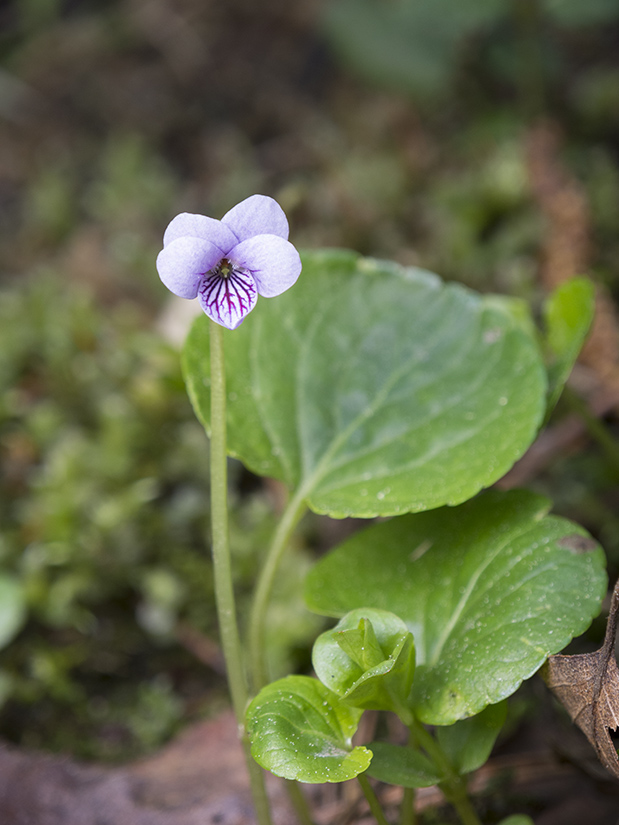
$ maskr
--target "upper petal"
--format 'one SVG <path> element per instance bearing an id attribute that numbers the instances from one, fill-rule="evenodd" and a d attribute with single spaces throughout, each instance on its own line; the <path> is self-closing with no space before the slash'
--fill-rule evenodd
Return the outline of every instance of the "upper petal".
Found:
<path id="1" fill-rule="evenodd" d="M 300 257 L 295 247 L 289 242 L 281 237 L 271 234 L 264 234 L 244 241 L 233 248 L 228 255 L 230 260 L 250 272 L 256 283 L 259 294 L 265 297 L 273 297 L 282 293 L 294 284 L 298 278 L 302 268 Z"/>
<path id="2" fill-rule="evenodd" d="M 218 247 L 224 255 L 239 241 L 230 228 L 218 220 L 198 214 L 186 213 L 181 213 L 172 220 L 165 231 L 163 242 L 165 247 L 174 240 L 183 237 L 192 237 L 206 240 Z"/>
<path id="3" fill-rule="evenodd" d="M 182 237 L 170 242 L 159 254 L 157 258 L 157 268 L 161 279 L 167 288 L 179 297 L 191 299 L 196 297 L 201 279 L 222 257 L 222 252 L 218 247 L 206 240 L 193 237 Z"/>
<path id="4" fill-rule="evenodd" d="M 253 195 L 239 203 L 224 215 L 221 222 L 233 231 L 239 241 L 243 241 L 254 236 L 265 234 L 272 234 L 287 239 L 289 234 L 289 228 L 287 219 L 282 209 L 274 199 L 263 195 Z"/>

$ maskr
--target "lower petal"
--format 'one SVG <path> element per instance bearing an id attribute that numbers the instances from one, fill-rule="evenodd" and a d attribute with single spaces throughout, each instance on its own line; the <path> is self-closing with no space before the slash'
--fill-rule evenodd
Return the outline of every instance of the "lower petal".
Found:
<path id="1" fill-rule="evenodd" d="M 236 270 L 226 277 L 217 272 L 209 274 L 204 278 L 199 288 L 198 297 L 201 307 L 207 316 L 217 323 L 231 330 L 239 326 L 248 313 L 254 308 L 258 297 L 258 291 L 254 280 L 250 274 L 243 271 Z"/>

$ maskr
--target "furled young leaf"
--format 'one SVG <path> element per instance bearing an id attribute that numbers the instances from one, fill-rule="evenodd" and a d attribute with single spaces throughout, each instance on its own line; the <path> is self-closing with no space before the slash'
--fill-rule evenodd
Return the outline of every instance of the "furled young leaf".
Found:
<path id="1" fill-rule="evenodd" d="M 438 741 L 454 768 L 462 775 L 476 770 L 484 764 L 489 757 L 497 737 L 505 721 L 507 710 L 507 702 L 503 701 L 497 704 L 490 705 L 477 715 L 461 720 L 450 726 L 435 728 Z"/>
<path id="2" fill-rule="evenodd" d="M 21 629 L 26 619 L 26 604 L 22 586 L 18 579 L 7 574 L 0 574 L 0 649 L 8 645 Z"/>
<path id="3" fill-rule="evenodd" d="M 502 476 L 525 451 L 535 436 L 545 409 L 546 378 L 537 344 L 509 314 L 484 297 L 458 285 L 442 283 L 435 275 L 389 263 L 360 258 L 352 252 L 306 253 L 303 273 L 295 286 L 277 299 L 261 301 L 238 330 L 224 332 L 226 352 L 229 451 L 256 473 L 279 478 L 300 492 L 315 511 L 337 517 L 391 515 L 463 502 Z M 201 316 L 193 326 L 184 349 L 184 369 L 190 396 L 200 420 L 209 428 L 209 363 L 208 320 Z"/>
<path id="4" fill-rule="evenodd" d="M 584 278 L 574 278 L 564 283 L 551 294 L 544 308 L 547 335 L 546 339 L 551 361 L 548 368 L 549 378 L 548 411 L 553 409 L 569 376 L 587 335 L 593 319 L 595 292 L 592 282 Z"/>
<path id="5" fill-rule="evenodd" d="M 601 762 L 619 780 L 619 760 L 616 748 L 609 734 L 609 729 L 616 731 L 619 726 L 619 670 L 615 656 L 615 650 L 619 605 L 619 582 L 616 583 L 613 594 L 604 642 L 598 651 L 586 654 L 550 656 L 542 674 L 548 685 L 566 708 L 572 719 L 583 731 L 595 749 Z"/>
<path id="6" fill-rule="evenodd" d="M 319 680 L 353 706 L 366 709 L 390 710 L 397 713 L 407 709 L 415 665 L 415 653 L 413 637 L 402 620 L 387 611 L 365 608 L 351 611 L 331 630 L 324 633 L 316 640 L 313 651 L 313 665 Z"/>
<path id="7" fill-rule="evenodd" d="M 353 778 L 368 768 L 372 755 L 366 747 L 352 747 L 351 738 L 356 730 L 362 711 L 341 701 L 338 696 L 316 679 L 300 676 L 290 676 L 275 682 L 262 689 L 249 706 L 247 714 L 247 728 L 251 743 L 252 756 L 261 766 L 282 777 L 308 783 L 339 782 Z"/>
<path id="8" fill-rule="evenodd" d="M 447 726 L 509 696 L 542 665 L 548 655 L 560 651 L 574 636 L 582 633 L 599 610 L 606 586 L 603 551 L 580 527 L 562 518 L 547 516 L 548 501 L 527 491 L 490 491 L 463 505 L 395 519 L 371 527 L 353 537 L 317 563 L 306 579 L 306 596 L 309 607 L 325 615 L 340 616 L 357 607 L 388 609 L 405 621 L 415 640 L 417 663 L 411 702 L 421 722 Z"/>
<path id="9" fill-rule="evenodd" d="M 430 760 L 420 752 L 412 749 L 383 742 L 372 742 L 368 747 L 373 753 L 372 761 L 366 773 L 379 781 L 410 788 L 428 787 L 442 781 L 444 777 L 436 768 Z"/>

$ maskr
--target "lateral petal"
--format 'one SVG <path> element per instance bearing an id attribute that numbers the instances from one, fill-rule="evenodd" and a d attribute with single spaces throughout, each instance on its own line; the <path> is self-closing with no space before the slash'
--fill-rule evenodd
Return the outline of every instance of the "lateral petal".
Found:
<path id="1" fill-rule="evenodd" d="M 264 234 L 245 240 L 233 248 L 228 254 L 229 259 L 235 264 L 250 272 L 256 283 L 259 294 L 265 297 L 273 297 L 279 295 L 293 285 L 298 278 L 302 268 L 300 257 L 295 247 L 289 242 L 283 238 L 272 234 Z"/>
<path id="2" fill-rule="evenodd" d="M 158 255 L 156 264 L 160 278 L 166 287 L 179 297 L 190 299 L 197 297 L 199 284 L 203 277 L 222 257 L 222 252 L 218 247 L 206 240 L 192 237 L 182 237 L 170 242 Z"/>

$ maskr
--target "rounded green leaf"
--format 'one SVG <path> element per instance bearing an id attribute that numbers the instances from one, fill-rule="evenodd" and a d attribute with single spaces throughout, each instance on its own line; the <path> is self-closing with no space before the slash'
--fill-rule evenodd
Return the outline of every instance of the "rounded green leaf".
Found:
<path id="1" fill-rule="evenodd" d="M 308 783 L 339 782 L 354 778 L 369 767 L 372 752 L 363 747 L 352 747 L 351 740 L 363 711 L 346 704 L 316 679 L 299 676 L 290 676 L 275 682 L 262 689 L 249 706 L 247 714 L 247 729 L 251 742 L 251 754 L 261 766 L 282 777 Z"/>
<path id="2" fill-rule="evenodd" d="M 406 709 L 414 674 L 415 662 L 414 641 L 404 622 L 393 614 L 382 610 L 364 608 L 351 611 L 332 629 L 320 635 L 314 645 L 312 659 L 317 676 L 328 687 L 351 704 L 360 708 L 399 711 Z"/>
<path id="3" fill-rule="evenodd" d="M 373 755 L 371 764 L 366 773 L 379 781 L 410 788 L 430 787 L 440 782 L 445 778 L 443 774 L 439 773 L 433 763 L 419 751 L 383 742 L 373 742 L 368 746 Z"/>
<path id="4" fill-rule="evenodd" d="M 256 473 L 278 478 L 300 491 L 312 509 L 337 517 L 390 515 L 461 503 L 501 477 L 532 443 L 544 413 L 546 378 L 537 344 L 499 304 L 456 284 L 445 284 L 428 272 L 361 258 L 347 251 L 305 254 L 304 269 L 298 284 L 277 299 L 262 300 L 237 331 L 225 331 L 229 451 Z M 208 431 L 210 410 L 208 318 L 202 317 L 195 322 L 184 347 L 184 371 L 193 406 Z"/>
<path id="5" fill-rule="evenodd" d="M 8 645 L 21 629 L 25 622 L 27 613 L 25 598 L 22 585 L 17 578 L 3 574 L 0 577 L 0 649 Z"/>
<path id="6" fill-rule="evenodd" d="M 411 701 L 420 721 L 447 726 L 511 695 L 523 680 L 531 676 L 550 654 L 560 651 L 575 636 L 583 632 L 598 612 L 606 589 L 603 552 L 582 528 L 564 519 L 546 515 L 548 501 L 527 491 L 490 492 L 460 506 L 396 519 L 370 527 L 318 562 L 306 579 L 307 603 L 315 611 L 337 617 L 362 606 L 390 610 L 405 621 L 415 640 L 417 663 Z"/>
<path id="7" fill-rule="evenodd" d="M 500 821 L 499 825 L 534 825 L 533 820 L 529 817 L 525 815 L 511 815 L 505 819 Z"/>

